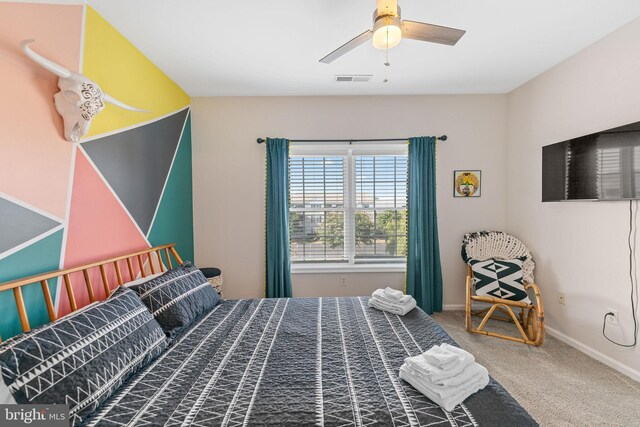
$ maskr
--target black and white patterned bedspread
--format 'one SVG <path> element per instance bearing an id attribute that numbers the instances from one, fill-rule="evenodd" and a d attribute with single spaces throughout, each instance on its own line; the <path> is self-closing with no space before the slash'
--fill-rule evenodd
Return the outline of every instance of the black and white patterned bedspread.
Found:
<path id="1" fill-rule="evenodd" d="M 528 426 L 537 424 L 517 402 L 495 381 L 448 414 L 397 376 L 405 357 L 418 354 L 441 342 L 455 343 L 439 325 L 418 308 L 402 318 L 367 307 L 367 298 L 309 298 L 224 301 L 194 322 L 194 326 L 178 337 L 175 343 L 144 370 L 131 379 L 87 420 L 88 425 L 215 426 L 219 425 L 292 426 L 322 425 L 333 426 Z"/>

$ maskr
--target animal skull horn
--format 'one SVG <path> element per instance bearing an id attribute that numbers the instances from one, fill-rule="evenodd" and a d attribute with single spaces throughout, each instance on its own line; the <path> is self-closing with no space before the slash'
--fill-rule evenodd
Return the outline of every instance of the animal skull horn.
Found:
<path id="1" fill-rule="evenodd" d="M 103 92 L 97 84 L 83 75 L 73 72 L 33 51 L 28 45 L 35 41 L 31 39 L 21 41 L 20 46 L 26 56 L 58 77 L 58 86 L 61 91 L 54 95 L 56 109 L 63 118 L 65 139 L 72 142 L 78 142 L 80 138 L 88 132 L 93 117 L 105 107 L 105 101 L 121 108 L 136 112 L 149 112 L 128 105 Z"/>

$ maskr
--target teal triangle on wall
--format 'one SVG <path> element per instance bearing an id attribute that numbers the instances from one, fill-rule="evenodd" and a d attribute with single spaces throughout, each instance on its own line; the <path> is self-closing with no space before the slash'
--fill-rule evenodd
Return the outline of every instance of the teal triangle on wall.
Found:
<path id="1" fill-rule="evenodd" d="M 60 230 L 44 238 L 7 257 L 0 260 L 0 283 L 23 277 L 58 269 L 64 230 Z M 40 283 L 22 286 L 22 291 L 30 325 L 32 329 L 50 321 L 44 300 Z M 3 340 L 22 332 L 13 291 L 2 291 L 0 295 L 0 335 Z M 49 280 L 49 286 L 53 301 L 55 300 L 57 280 Z"/>
<path id="2" fill-rule="evenodd" d="M 164 191 L 148 236 L 149 242 L 154 246 L 176 242 L 176 248 L 182 259 L 193 261 L 194 253 L 192 190 L 192 159 L 190 114 L 186 122 L 173 164 Z"/>

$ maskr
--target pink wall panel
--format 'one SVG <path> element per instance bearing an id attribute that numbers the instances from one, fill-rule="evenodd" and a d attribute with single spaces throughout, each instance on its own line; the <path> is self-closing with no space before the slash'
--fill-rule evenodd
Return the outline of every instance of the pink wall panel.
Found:
<path id="1" fill-rule="evenodd" d="M 69 217 L 64 268 L 109 258 L 149 247 L 146 240 L 80 149 L 78 149 L 76 155 L 73 188 Z M 72 277 L 73 286 L 79 306 L 88 304 L 88 296 L 82 275 Z M 60 290 L 59 316 L 64 315 L 70 311 L 66 290 L 62 286 Z M 97 296 L 104 297 L 99 271 L 95 270 L 91 276 Z M 109 268 L 109 281 L 113 288 L 116 282 L 114 270 Z M 125 280 L 130 279 L 124 262 L 121 266 Z"/>
<path id="2" fill-rule="evenodd" d="M 3 100 L 0 104 L 0 126 L 2 133 L 0 140 L 0 158 L 2 162 L 0 169 L 0 191 L 30 204 L 60 218 L 64 219 L 71 158 L 71 144 L 64 139 L 62 133 L 62 121 L 54 107 L 53 96 L 57 91 L 57 78 L 25 57 L 19 49 L 19 41 L 32 38 L 37 41 L 32 45 L 33 49 L 72 70 L 77 71 L 79 66 L 82 34 L 82 6 L 5 3 L 0 3 L 0 92 Z"/>

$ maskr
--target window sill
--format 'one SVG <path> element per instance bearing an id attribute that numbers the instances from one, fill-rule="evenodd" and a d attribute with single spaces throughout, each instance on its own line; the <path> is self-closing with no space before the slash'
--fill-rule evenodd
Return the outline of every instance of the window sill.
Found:
<path id="1" fill-rule="evenodd" d="M 406 272 L 406 264 L 401 264 L 319 264 L 292 264 L 291 269 L 291 274 L 306 274 L 329 273 L 370 273 L 375 272 L 388 273 L 402 273 Z"/>

